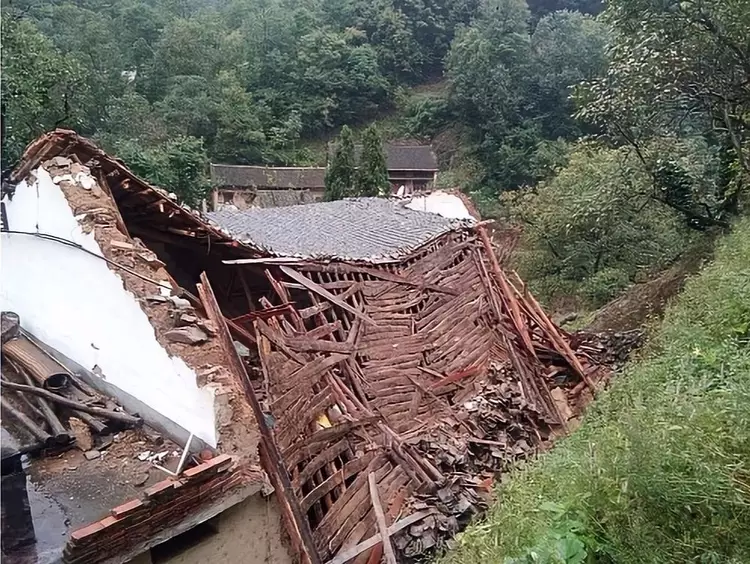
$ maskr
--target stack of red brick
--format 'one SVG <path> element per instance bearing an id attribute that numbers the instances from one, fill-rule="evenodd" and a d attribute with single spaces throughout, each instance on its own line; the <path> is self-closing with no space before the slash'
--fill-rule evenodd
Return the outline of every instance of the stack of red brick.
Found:
<path id="1" fill-rule="evenodd" d="M 92 564 L 129 550 L 162 530 L 176 525 L 202 506 L 222 497 L 230 490 L 237 487 L 248 479 L 240 470 L 229 471 L 234 459 L 228 455 L 221 455 L 183 472 L 179 479 L 168 478 L 146 489 L 142 498 L 132 500 L 112 509 L 108 516 L 73 532 L 64 551 L 64 562 L 72 564 Z"/>

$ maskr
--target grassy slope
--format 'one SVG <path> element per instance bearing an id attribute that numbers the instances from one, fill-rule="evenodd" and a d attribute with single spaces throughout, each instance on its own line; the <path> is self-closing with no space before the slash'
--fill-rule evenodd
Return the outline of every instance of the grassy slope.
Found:
<path id="1" fill-rule="evenodd" d="M 498 490 L 500 500 L 483 521 L 473 526 L 461 537 L 455 550 L 443 557 L 443 564 L 505 562 L 508 556 L 515 562 L 614 562 L 619 563 L 750 562 L 750 220 L 743 220 L 718 247 L 715 261 L 691 281 L 667 312 L 663 324 L 640 360 L 633 362 L 589 411 L 581 428 L 546 454 L 516 472 Z"/>

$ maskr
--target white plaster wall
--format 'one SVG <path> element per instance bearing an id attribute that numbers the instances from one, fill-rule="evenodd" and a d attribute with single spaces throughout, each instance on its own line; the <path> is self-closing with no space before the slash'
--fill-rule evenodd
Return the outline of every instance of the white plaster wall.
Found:
<path id="1" fill-rule="evenodd" d="M 198 389 L 196 375 L 180 358 L 171 357 L 156 339 L 154 330 L 133 294 L 125 290 L 122 280 L 104 261 L 75 248 L 25 235 L 2 233 L 0 281 L 0 308 L 18 313 L 24 328 L 77 363 L 103 376 L 107 381 L 145 403 L 178 425 L 199 437 L 212 446 L 216 446 L 216 437 L 213 394 L 209 389 Z M 61 189 L 43 168 L 34 172 L 37 180 L 30 184 L 20 182 L 12 199 L 4 198 L 10 230 L 45 233 L 68 239 L 101 256 L 101 251 L 93 236 L 82 231 Z"/>
<path id="2" fill-rule="evenodd" d="M 441 191 L 437 191 L 425 196 L 414 196 L 405 207 L 415 210 L 430 212 L 451 219 L 464 219 L 469 220 L 474 219 L 461 199 L 456 195 Z"/>

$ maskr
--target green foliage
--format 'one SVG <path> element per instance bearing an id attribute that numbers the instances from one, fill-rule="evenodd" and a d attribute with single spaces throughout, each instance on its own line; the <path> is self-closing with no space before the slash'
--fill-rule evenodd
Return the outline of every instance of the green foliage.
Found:
<path id="1" fill-rule="evenodd" d="M 569 100 L 570 88 L 581 80 L 601 74 L 605 68 L 604 49 L 607 33 L 604 25 L 581 13 L 559 12 L 547 16 L 540 21 L 533 34 L 529 33 L 530 14 L 524 0 L 495 0 L 485 6 L 472 26 L 459 31 L 447 58 L 447 69 L 451 84 L 450 102 L 457 118 L 473 132 L 473 154 L 483 165 L 485 174 L 476 181 L 490 196 L 534 182 L 544 177 L 545 173 L 534 168 L 533 163 L 539 159 L 536 154 L 546 141 L 560 138 L 573 139 L 582 133 L 570 116 L 573 107 Z"/>
<path id="2" fill-rule="evenodd" d="M 192 137 L 178 136 L 159 146 L 145 148 L 136 141 L 127 141 L 116 144 L 114 148 L 115 154 L 124 160 L 135 173 L 152 183 L 177 195 L 179 199 L 196 207 L 206 196 L 210 187 L 207 176 L 208 160 L 202 141 Z"/>
<path id="3" fill-rule="evenodd" d="M 521 556 L 506 558 L 502 564 L 578 564 L 595 563 L 600 549 L 597 539 L 591 536 L 589 532 L 590 526 L 584 522 L 570 509 L 551 502 L 545 502 L 540 505 L 540 510 L 549 515 L 551 524 L 549 529 L 546 533 L 534 546 L 527 548 Z"/>
<path id="4" fill-rule="evenodd" d="M 355 195 L 371 197 L 385 195 L 389 193 L 388 173 L 385 154 L 379 132 L 375 126 L 370 126 L 365 131 L 362 138 L 362 151 L 354 180 Z"/>
<path id="5" fill-rule="evenodd" d="M 575 11 L 587 14 L 599 14 L 604 8 L 604 0 L 528 0 L 529 8 L 536 22 L 544 16 L 551 13 L 564 10 Z"/>
<path id="6" fill-rule="evenodd" d="M 408 103 L 405 109 L 405 120 L 404 129 L 412 136 L 429 138 L 435 136 L 443 129 L 449 125 L 453 117 L 451 111 L 448 99 L 441 96 L 430 96 L 428 97 L 419 97 Z"/>
<path id="7" fill-rule="evenodd" d="M 547 301 L 562 295 L 576 295 L 591 307 L 597 307 L 613 297 L 640 274 L 664 267 L 680 254 L 688 240 L 688 234 L 678 215 L 653 204 L 650 195 L 648 174 L 630 149 L 609 149 L 583 144 L 571 150 L 568 164 L 549 180 L 540 182 L 536 188 L 506 196 L 513 216 L 525 225 L 519 260 L 520 272 Z"/>
<path id="8" fill-rule="evenodd" d="M 747 147 L 750 136 L 750 95 L 746 85 L 750 77 L 750 45 L 746 40 L 750 19 L 750 5 L 742 1 L 709 0 L 698 2 L 680 2 L 676 0 L 612 0 L 604 15 L 614 33 L 609 52 L 610 64 L 606 77 L 590 80 L 579 90 L 580 116 L 605 128 L 610 137 L 637 148 L 644 165 L 661 176 L 664 156 L 644 146 L 662 136 L 703 134 L 714 144 L 731 152 L 734 163 L 726 171 L 733 171 L 726 184 L 722 199 L 713 207 L 696 206 L 681 198 L 673 199 L 667 187 L 664 203 L 678 210 L 700 227 L 719 223 L 725 213 L 736 209 L 739 193 L 747 183 L 750 172 L 750 154 Z"/>
<path id="9" fill-rule="evenodd" d="M 3 93 L 4 157 L 16 158 L 22 148 L 42 131 L 60 125 L 75 127 L 80 133 L 96 137 L 110 144 L 137 140 L 144 149 L 160 150 L 170 135 L 201 138 L 210 159 L 239 164 L 292 164 L 309 161 L 309 156 L 299 145 L 303 137 L 324 136 L 345 124 L 358 125 L 395 105 L 397 93 L 407 84 L 442 73 L 442 62 L 457 28 L 469 23 L 478 10 L 479 0 L 337 0 L 333 2 L 277 0 L 228 0 L 220 2 L 199 2 L 195 0 L 56 0 L 52 2 L 16 0 L 4 3 L 2 39 L 5 88 Z"/>
<path id="10" fill-rule="evenodd" d="M 325 180 L 325 199 L 328 201 L 338 200 L 352 195 L 356 171 L 355 152 L 353 134 L 351 130 L 348 126 L 344 126 L 341 131 L 334 153 L 327 170 Z"/>
<path id="11" fill-rule="evenodd" d="M 75 127 L 81 118 L 83 103 L 87 95 L 86 85 L 82 82 L 82 71 L 79 64 L 72 58 L 60 53 L 49 39 L 42 35 L 33 23 L 19 17 L 14 11 L 4 8 L 2 16 L 2 155 L 4 167 L 12 164 L 20 155 L 24 147 L 37 136 L 47 130 L 60 125 Z"/>
<path id="12" fill-rule="evenodd" d="M 559 11 L 544 16 L 539 22 L 531 36 L 531 45 L 534 65 L 532 83 L 527 95 L 527 101 L 535 106 L 536 121 L 541 122 L 543 135 L 546 139 L 566 138 L 571 139 L 584 133 L 572 117 L 575 109 L 571 96 L 572 87 L 585 80 L 590 80 L 602 75 L 606 67 L 605 46 L 609 36 L 608 31 L 602 23 L 579 12 Z"/>
<path id="13" fill-rule="evenodd" d="M 750 423 L 747 406 L 750 401 L 750 335 L 750 286 L 747 282 L 750 269 L 750 222 L 742 219 L 719 246 L 713 264 L 692 280 L 667 313 L 660 329 L 652 339 L 643 358 L 629 365 L 588 411 L 580 429 L 498 486 L 499 503 L 491 509 L 486 518 L 468 529 L 459 540 L 457 548 L 442 559 L 443 564 L 465 562 L 502 563 L 506 557 L 527 556 L 531 548 L 544 545 L 560 531 L 560 519 L 550 506 L 564 507 L 570 518 L 581 524 L 574 532 L 588 550 L 596 549 L 596 562 L 679 564 L 687 562 L 741 563 L 750 561 L 750 503 L 748 483 L 750 476 Z M 593 539 L 593 545 L 580 537 Z"/>

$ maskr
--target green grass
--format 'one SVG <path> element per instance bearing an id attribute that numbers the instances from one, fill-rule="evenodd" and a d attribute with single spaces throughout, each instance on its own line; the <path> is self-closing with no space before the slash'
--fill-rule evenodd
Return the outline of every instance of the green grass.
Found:
<path id="1" fill-rule="evenodd" d="M 558 443 L 554 449 L 514 472 L 497 490 L 499 500 L 483 520 L 470 527 L 458 540 L 455 549 L 442 557 L 441 564 L 525 562 L 700 563 L 750 563 L 750 220 L 742 220 L 718 246 L 714 262 L 692 279 L 667 311 L 661 326 L 639 359 L 627 367 L 591 407 L 578 431 Z"/>

